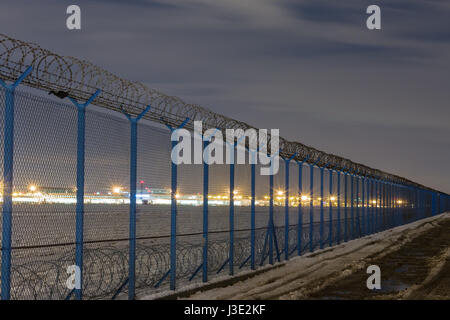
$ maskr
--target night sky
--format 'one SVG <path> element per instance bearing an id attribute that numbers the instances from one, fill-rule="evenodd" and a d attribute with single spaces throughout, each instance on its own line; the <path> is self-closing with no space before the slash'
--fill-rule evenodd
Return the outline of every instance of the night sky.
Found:
<path id="1" fill-rule="evenodd" d="M 85 59 L 127 79 L 140 81 L 165 93 L 179 96 L 187 102 L 197 103 L 212 110 L 262 128 L 279 128 L 282 136 L 418 182 L 445 192 L 450 193 L 450 47 L 450 2 L 443 0 L 336 1 L 326 0 L 172 0 L 160 1 L 140 0 L 38 1 L 2 0 L 0 6 L 0 32 L 15 38 L 36 43 L 57 53 Z M 79 4 L 82 11 L 82 31 L 66 30 L 66 7 L 71 4 Z M 380 5 L 382 13 L 382 30 L 372 32 L 366 28 L 366 7 L 372 4 Z"/>

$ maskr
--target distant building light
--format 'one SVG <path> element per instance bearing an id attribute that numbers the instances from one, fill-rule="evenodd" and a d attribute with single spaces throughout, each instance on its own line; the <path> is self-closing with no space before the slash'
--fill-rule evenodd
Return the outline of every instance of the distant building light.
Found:
<path id="1" fill-rule="evenodd" d="M 113 193 L 117 194 L 121 193 L 121 187 L 115 186 L 117 187 L 113 187 Z"/>

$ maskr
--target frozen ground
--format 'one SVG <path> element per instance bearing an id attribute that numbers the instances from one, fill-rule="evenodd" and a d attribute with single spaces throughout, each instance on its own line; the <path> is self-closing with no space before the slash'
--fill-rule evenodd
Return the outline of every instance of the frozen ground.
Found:
<path id="1" fill-rule="evenodd" d="M 215 288 L 206 290 L 198 289 L 186 299 L 368 299 L 450 299 L 450 232 L 450 213 L 445 213 L 372 235 L 299 257 L 293 258 L 288 262 L 242 281 L 226 286 L 230 281 L 224 277 L 225 281 L 216 283 Z M 371 291 L 366 288 L 366 267 L 375 263 L 381 267 L 381 290 Z M 157 298 L 151 296 L 145 298 Z"/>

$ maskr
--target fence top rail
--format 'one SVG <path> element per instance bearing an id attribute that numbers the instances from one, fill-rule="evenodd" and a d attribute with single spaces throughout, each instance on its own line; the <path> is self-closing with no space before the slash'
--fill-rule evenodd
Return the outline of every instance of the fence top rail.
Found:
<path id="1" fill-rule="evenodd" d="M 32 66 L 32 73 L 22 81 L 25 85 L 47 91 L 52 91 L 63 97 L 68 96 L 79 101 L 87 101 L 99 88 L 102 92 L 95 98 L 95 105 L 119 112 L 125 112 L 132 116 L 140 115 L 150 104 L 152 109 L 143 117 L 162 124 L 169 124 L 175 127 L 182 123 L 186 118 L 190 119 L 185 128 L 193 130 L 193 121 L 199 120 L 203 121 L 203 131 L 212 128 L 219 128 L 223 133 L 227 129 L 257 129 L 246 123 L 233 119 L 195 104 L 187 103 L 177 97 L 167 95 L 157 90 L 150 88 L 139 82 L 124 79 L 87 61 L 68 56 L 61 56 L 37 45 L 12 38 L 0 33 L 0 79 L 14 81 L 24 72 L 27 67 Z M 280 155 L 283 159 L 290 158 L 310 164 L 321 166 L 328 164 L 336 170 L 347 172 L 356 172 L 360 175 L 377 179 L 411 186 L 437 192 L 437 191 L 399 176 L 395 175 L 357 163 L 345 158 L 324 152 L 298 142 L 289 141 L 280 137 L 279 145 L 281 150 Z"/>

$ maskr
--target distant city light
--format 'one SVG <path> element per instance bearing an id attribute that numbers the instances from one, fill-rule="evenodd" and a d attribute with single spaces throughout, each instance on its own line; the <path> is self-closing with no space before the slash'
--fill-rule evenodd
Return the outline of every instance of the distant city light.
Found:
<path id="1" fill-rule="evenodd" d="M 280 196 L 281 196 L 285 193 L 281 190 L 280 190 L 276 193 Z"/>
<path id="2" fill-rule="evenodd" d="M 307 196 L 305 195 L 302 195 L 301 198 L 302 201 L 307 201 L 311 199 Z"/>
<path id="3" fill-rule="evenodd" d="M 121 193 L 121 189 L 123 188 L 116 186 L 112 188 L 113 192 L 113 193 L 117 194 Z"/>
<path id="4" fill-rule="evenodd" d="M 28 189 L 32 192 L 35 192 L 37 190 L 37 186 L 33 185 L 30 185 Z"/>
<path id="5" fill-rule="evenodd" d="M 332 196 L 330 198 L 331 201 L 335 201 L 336 199 L 336 197 Z"/>

